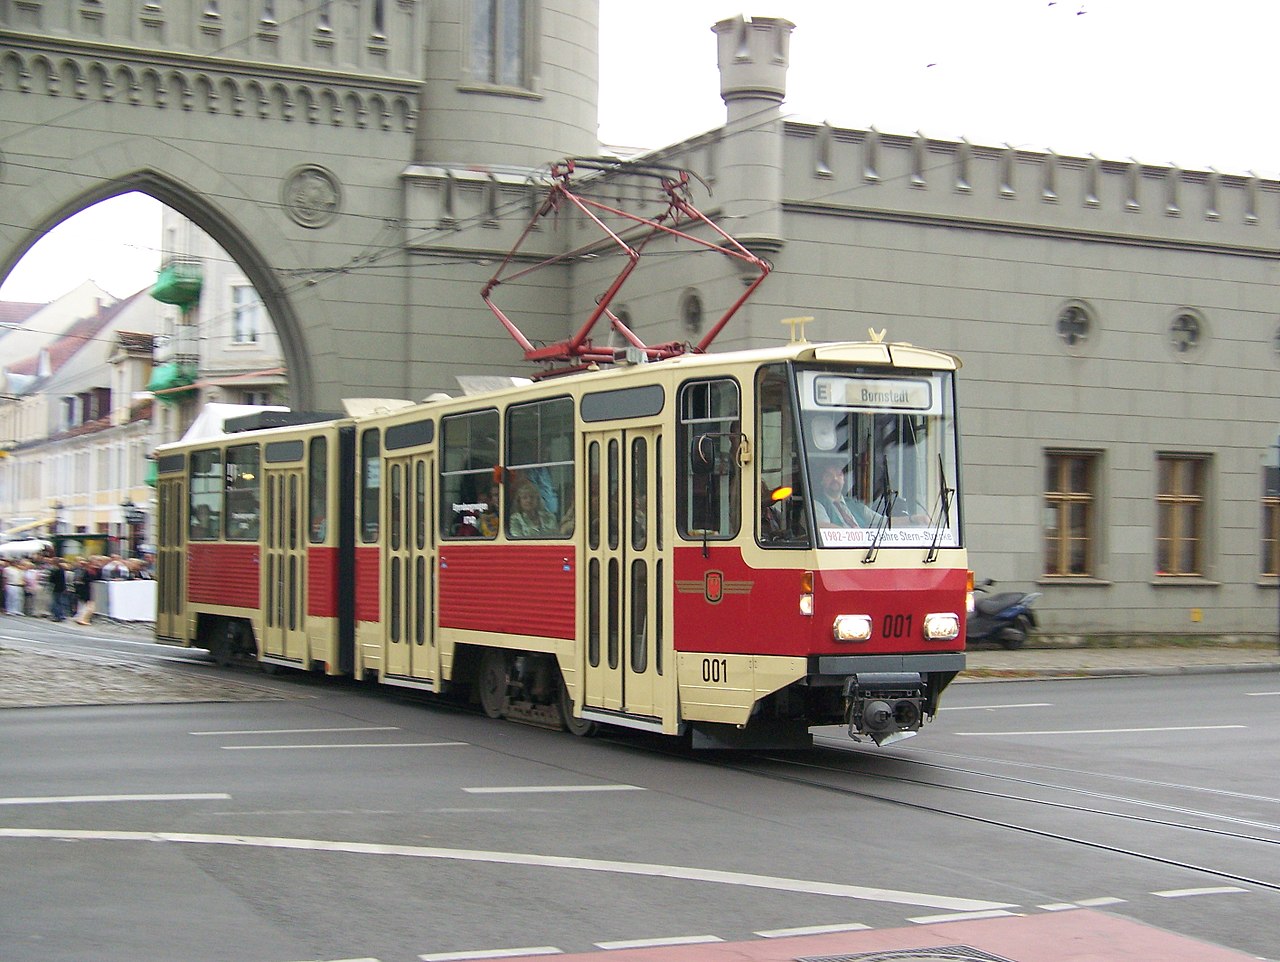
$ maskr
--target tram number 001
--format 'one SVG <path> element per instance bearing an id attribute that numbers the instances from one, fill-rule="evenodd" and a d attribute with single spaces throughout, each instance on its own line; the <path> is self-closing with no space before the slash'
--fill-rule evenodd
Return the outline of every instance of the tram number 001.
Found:
<path id="1" fill-rule="evenodd" d="M 886 638 L 893 638 L 910 637 L 912 630 L 913 616 L 909 614 L 885 614 L 882 623 L 882 636 Z"/>
<path id="2" fill-rule="evenodd" d="M 702 663 L 702 682 L 707 683 L 727 683 L 727 659 L 721 658 L 703 658 Z"/>

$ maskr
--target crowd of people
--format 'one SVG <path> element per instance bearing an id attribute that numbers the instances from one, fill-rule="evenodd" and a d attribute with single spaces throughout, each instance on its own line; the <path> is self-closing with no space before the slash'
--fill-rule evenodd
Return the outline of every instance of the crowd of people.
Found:
<path id="1" fill-rule="evenodd" d="M 56 622 L 72 619 L 79 625 L 88 625 L 94 614 L 92 583 L 99 580 L 149 579 L 153 577 L 153 567 L 150 557 L 125 559 L 120 555 L 83 557 L 75 559 L 61 558 L 47 553 L 27 559 L 0 560 L 0 581 L 3 585 L 5 615 L 48 618 Z"/>

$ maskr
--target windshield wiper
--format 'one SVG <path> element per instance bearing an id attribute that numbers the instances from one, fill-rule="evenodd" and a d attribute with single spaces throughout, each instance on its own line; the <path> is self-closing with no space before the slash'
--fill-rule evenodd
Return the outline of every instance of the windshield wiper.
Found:
<path id="1" fill-rule="evenodd" d="M 934 526 L 930 547 L 924 560 L 924 564 L 935 563 L 939 555 L 938 547 L 944 526 L 949 529 L 950 525 L 949 511 L 952 500 L 955 494 L 955 489 L 948 486 L 943 458 L 939 453 L 939 470 L 941 485 L 939 496 L 940 508 L 938 519 Z"/>
<path id="2" fill-rule="evenodd" d="M 885 531 L 892 528 L 891 513 L 897 498 L 897 492 L 890 488 L 887 456 L 883 456 L 884 489 L 874 508 L 879 513 L 879 519 L 871 543 L 866 554 L 862 560 L 863 565 L 873 563 L 876 559 L 879 547 Z"/>

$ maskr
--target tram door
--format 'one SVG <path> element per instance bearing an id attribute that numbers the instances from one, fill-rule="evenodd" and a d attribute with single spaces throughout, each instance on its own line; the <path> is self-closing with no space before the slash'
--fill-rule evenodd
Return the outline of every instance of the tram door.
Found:
<path id="1" fill-rule="evenodd" d="M 663 625 L 662 583 L 667 561 L 663 540 L 661 484 L 661 433 L 657 428 L 588 433 L 582 483 L 586 494 L 585 609 L 586 614 L 585 705 L 643 716 L 661 716 L 661 678 L 671 660 Z"/>
<path id="2" fill-rule="evenodd" d="M 185 614 L 186 548 L 185 512 L 186 508 L 186 487 L 184 478 L 168 478 L 157 481 L 157 494 L 159 507 L 156 570 L 159 591 L 157 599 L 156 632 L 158 637 L 170 639 L 185 638 L 184 627 Z"/>
<path id="3" fill-rule="evenodd" d="M 277 469 L 269 467 L 265 470 L 266 492 L 262 514 L 262 552 L 263 606 L 262 653 L 267 656 L 302 661 L 307 659 L 307 639 L 305 627 L 307 562 L 306 513 L 306 487 L 304 469 L 300 467 Z"/>
<path id="4" fill-rule="evenodd" d="M 387 501 L 385 515 L 387 519 L 385 572 L 383 605 L 387 626 L 384 660 L 387 675 L 429 680 L 437 678 L 436 648 L 434 631 L 435 531 L 431 483 L 434 473 L 434 456 L 421 454 L 388 460 L 384 490 Z"/>

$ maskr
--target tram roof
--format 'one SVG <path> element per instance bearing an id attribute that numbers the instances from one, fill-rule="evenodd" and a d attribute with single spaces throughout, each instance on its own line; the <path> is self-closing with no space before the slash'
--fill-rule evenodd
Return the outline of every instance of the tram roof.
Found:
<path id="1" fill-rule="evenodd" d="M 513 380 L 512 385 L 466 394 L 466 400 L 501 397 L 517 390 L 524 393 L 539 387 L 554 389 L 558 385 L 580 386 L 605 380 L 628 380 L 662 376 L 664 372 L 675 369 L 725 368 L 741 364 L 751 366 L 772 362 L 793 361 L 804 363 L 831 362 L 874 366 L 936 370 L 957 370 L 962 366 L 959 358 L 949 353 L 918 347 L 906 342 L 857 341 L 835 342 L 809 342 L 805 341 L 729 352 L 690 353 L 654 361 L 580 371 L 538 381 Z M 464 398 L 439 393 L 423 400 L 422 405 L 455 402 Z"/>

